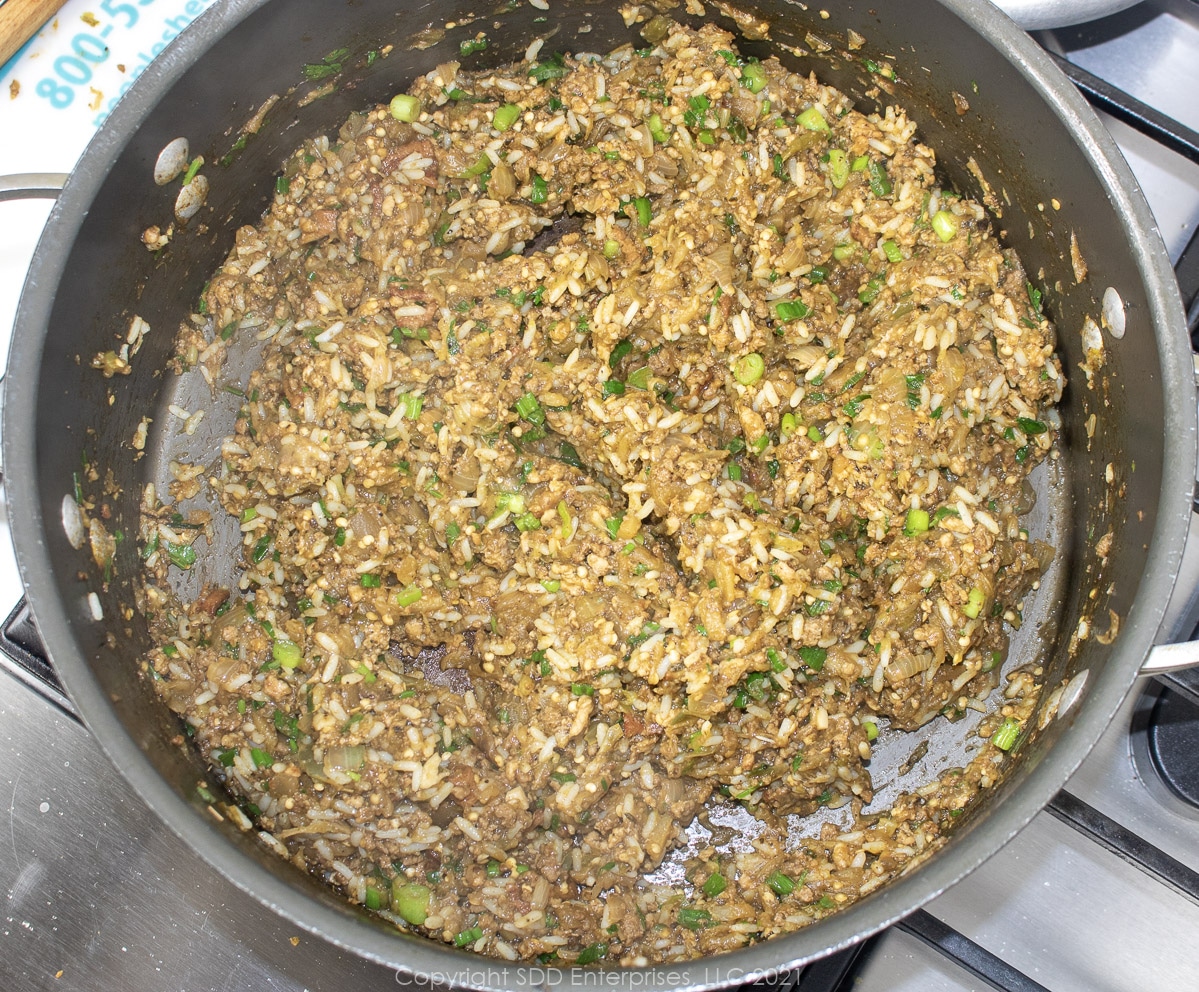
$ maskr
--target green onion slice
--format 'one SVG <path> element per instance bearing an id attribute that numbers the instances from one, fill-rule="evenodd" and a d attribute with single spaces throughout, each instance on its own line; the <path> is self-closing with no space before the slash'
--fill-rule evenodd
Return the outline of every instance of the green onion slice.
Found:
<path id="1" fill-rule="evenodd" d="M 394 910 L 406 921 L 414 925 L 423 925 L 427 917 L 431 893 L 429 888 L 423 884 L 408 882 L 401 876 L 393 880 L 392 886 L 391 899 Z M 481 930 L 475 938 L 475 940 L 482 936 Z M 463 943 L 473 942 L 468 940 Z"/>
<path id="2" fill-rule="evenodd" d="M 872 192 L 879 197 L 889 195 L 892 191 L 892 185 L 884 166 L 873 159 L 868 162 L 866 169 L 869 178 L 869 182 Z"/>
<path id="3" fill-rule="evenodd" d="M 283 669 L 292 670 L 296 669 L 302 659 L 302 652 L 298 645 L 288 640 L 279 639 L 272 646 L 272 657 Z"/>
<path id="4" fill-rule="evenodd" d="M 402 607 L 406 607 L 414 604 L 422 598 L 422 590 L 418 587 L 414 585 L 409 585 L 399 592 L 396 596 L 396 604 Z"/>
<path id="5" fill-rule="evenodd" d="M 766 880 L 768 885 L 775 894 L 779 896 L 786 896 L 792 893 L 795 888 L 795 881 L 787 875 L 780 871 L 774 871 Z"/>
<path id="6" fill-rule="evenodd" d="M 503 104 L 494 111 L 492 118 L 492 127 L 498 131 L 505 131 L 511 128 L 519 118 L 523 109 L 517 104 Z"/>
<path id="7" fill-rule="evenodd" d="M 910 537 L 918 536 L 928 531 L 930 524 L 930 517 L 928 511 L 918 508 L 913 508 L 908 511 L 903 529 L 904 535 Z"/>
<path id="8" fill-rule="evenodd" d="M 811 314 L 811 307 L 801 300 L 777 301 L 773 304 L 774 315 L 777 319 L 783 321 L 790 321 L 805 318 Z"/>
<path id="9" fill-rule="evenodd" d="M 751 385 L 761 379 L 765 370 L 765 362 L 760 354 L 754 352 L 741 357 L 734 365 L 733 372 L 735 379 L 741 384 L 746 386 Z"/>
<path id="10" fill-rule="evenodd" d="M 1011 717 L 1005 719 L 991 737 L 991 743 L 1000 749 L 1006 751 L 1010 750 L 1015 745 L 1020 733 L 1020 723 Z"/>
<path id="11" fill-rule="evenodd" d="M 419 119 L 422 109 L 420 99 L 407 94 L 398 94 L 390 100 L 389 110 L 393 118 L 402 122 L 412 123 Z"/>
<path id="12" fill-rule="evenodd" d="M 835 189 L 842 189 L 846 184 L 850 174 L 850 165 L 845 152 L 839 149 L 831 149 L 828 154 L 829 177 Z"/>
<path id="13" fill-rule="evenodd" d="M 812 106 L 800 114 L 796 120 L 799 125 L 808 130 L 818 132 L 829 132 L 830 128 L 827 120 L 821 110 L 816 106 Z"/>
<path id="14" fill-rule="evenodd" d="M 942 243 L 950 242 L 957 234 L 960 224 L 958 217 L 948 210 L 939 210 L 933 216 L 930 221 L 932 229 Z"/>
<path id="15" fill-rule="evenodd" d="M 755 61 L 743 66 L 741 70 L 741 85 L 750 90 L 751 93 L 757 94 L 768 84 L 767 75 L 763 66 Z"/>

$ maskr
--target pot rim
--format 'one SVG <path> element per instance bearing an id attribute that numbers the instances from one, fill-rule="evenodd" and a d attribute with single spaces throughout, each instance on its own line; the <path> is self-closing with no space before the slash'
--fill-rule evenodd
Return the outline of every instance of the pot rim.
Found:
<path id="1" fill-rule="evenodd" d="M 31 605 L 54 665 L 90 731 L 142 800 L 207 863 L 269 908 L 333 944 L 403 972 L 436 977 L 452 985 L 498 990 L 528 985 L 530 966 L 485 958 L 386 930 L 347 905 L 343 911 L 301 895 L 291 884 L 227 842 L 211 823 L 161 776 L 110 707 L 77 642 L 74 630 L 90 616 L 85 600 L 68 604 L 59 598 L 43 533 L 56 523 L 42 518 L 36 478 L 35 420 L 39 371 L 54 297 L 77 233 L 121 150 L 162 96 L 206 50 L 268 0 L 225 0 L 206 11 L 145 71 L 87 147 L 56 205 L 37 248 L 19 305 L 10 353 L 3 431 L 3 463 L 17 557 Z M 636 981 L 647 988 L 690 990 L 724 987 L 771 975 L 843 948 L 890 925 L 951 886 L 996 852 L 1047 804 L 1094 745 L 1123 700 L 1159 630 L 1180 564 L 1190 517 L 1196 455 L 1196 404 L 1167 404 L 1162 482 L 1149 556 L 1154 565 L 1142 575 L 1134 607 L 1124 623 L 1112 657 L 1090 687 L 1086 701 L 1072 715 L 1073 729 L 1053 745 L 1052 756 L 1029 769 L 1008 801 L 991 808 L 969 829 L 970 844 L 952 842 L 918 870 L 812 927 L 717 957 L 639 969 Z M 938 0 L 1008 59 L 1035 87 L 1048 108 L 1079 145 L 1102 182 L 1137 256 L 1159 342 L 1161 387 L 1165 395 L 1194 396 L 1189 341 L 1168 255 L 1137 183 L 1110 135 L 1086 102 L 1034 42 L 998 9 L 964 0 Z M 537 977 L 545 988 L 587 983 L 588 970 L 548 969 Z"/>

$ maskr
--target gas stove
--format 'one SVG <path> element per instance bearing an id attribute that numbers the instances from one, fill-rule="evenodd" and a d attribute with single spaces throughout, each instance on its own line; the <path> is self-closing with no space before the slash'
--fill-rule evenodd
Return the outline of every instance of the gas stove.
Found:
<path id="1" fill-rule="evenodd" d="M 0 634 L 0 989 L 327 989 L 435 985 L 439 976 L 398 976 L 306 933 L 224 880 L 156 819 L 100 752 L 40 656 L 37 634 L 25 607 L 0 505 L 0 613 L 13 609 Z M 1199 986 L 1199 844 L 1199 672 L 1138 684 L 1096 748 L 1052 804 L 993 859 L 914 915 L 858 946 L 807 967 L 759 982 L 785 992 L 960 992 L 984 988 L 1081 992 Z M 1199 140 L 1199 2 L 1152 0 L 1098 21 L 1036 35 L 1101 111 L 1143 187 L 1180 277 L 1184 302 L 1199 318 Z M 0 123 L 8 140 L 0 153 L 0 172 L 67 171 L 126 82 L 212 0 L 139 0 L 139 5 L 101 3 L 96 17 L 82 0 L 71 0 L 44 33 L 0 71 Z M 16 300 L 49 206 L 43 203 L 3 203 L 0 248 L 0 352 L 6 352 Z M 1180 640 L 1194 631 L 1199 610 L 1199 544 L 1195 538 L 1161 637 Z"/>

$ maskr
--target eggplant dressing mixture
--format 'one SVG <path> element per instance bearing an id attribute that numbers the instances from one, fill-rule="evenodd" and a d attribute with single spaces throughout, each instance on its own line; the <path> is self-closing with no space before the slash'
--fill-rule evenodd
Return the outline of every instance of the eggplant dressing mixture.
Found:
<path id="1" fill-rule="evenodd" d="M 229 340 L 255 334 L 264 350 L 233 434 L 206 466 L 175 465 L 175 502 L 209 489 L 241 530 L 243 554 L 233 589 L 209 585 L 188 604 L 171 593 L 170 574 L 195 562 L 211 522 L 181 528 L 177 503 L 147 491 L 143 522 L 155 684 L 241 806 L 220 806 L 279 853 L 402 929 L 509 961 L 647 964 L 722 952 L 801 927 L 875 890 L 931 853 L 972 800 L 998 780 L 1039 689 L 1037 668 L 1002 672 L 1011 627 L 1052 553 L 1025 530 L 1030 468 L 1053 454 L 1052 408 L 1064 387 L 1049 325 L 1015 255 L 998 244 L 982 206 L 943 187 L 902 109 L 865 116 L 839 92 L 770 61 L 743 60 L 723 31 L 669 26 L 649 49 L 590 57 L 542 56 L 487 72 L 445 63 L 390 103 L 351 115 L 337 135 L 308 140 L 288 159 L 262 223 L 244 228 L 179 341 L 180 364 L 219 377 Z M 873 741 L 971 710 L 985 711 L 971 763 L 873 810 L 869 763 Z M 847 806 L 813 827 L 809 813 Z"/>

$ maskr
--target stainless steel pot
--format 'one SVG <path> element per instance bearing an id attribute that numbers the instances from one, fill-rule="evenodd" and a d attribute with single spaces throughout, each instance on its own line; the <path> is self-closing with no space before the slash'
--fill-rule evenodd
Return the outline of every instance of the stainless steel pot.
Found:
<path id="1" fill-rule="evenodd" d="M 599 2 L 499 7 L 471 20 L 467 3 L 300 0 L 227 0 L 207 13 L 140 78 L 93 141 L 60 197 L 35 256 L 18 314 L 4 414 L 4 466 L 19 562 L 50 656 L 92 733 L 145 801 L 208 862 L 269 906 L 332 942 L 394 967 L 490 988 L 515 988 L 530 976 L 502 963 L 479 970 L 464 953 L 395 932 L 274 857 L 254 836 L 212 816 L 196 785 L 218 789 L 194 752 L 178 745 L 179 725 L 136 670 L 148 634 L 130 605 L 139 562 L 132 540 L 119 546 L 115 576 L 106 587 L 63 532 L 62 508 L 78 483 L 109 506 L 111 531 L 137 533 L 138 501 L 145 482 L 165 480 L 171 457 L 211 458 L 236 409 L 198 397 L 211 411 L 198 435 L 180 438 L 170 430 L 169 403 L 190 404 L 187 381 L 162 374 L 173 334 L 231 244 L 235 227 L 256 221 L 273 193 L 273 176 L 286 153 L 305 136 L 334 130 L 353 108 L 390 97 L 413 77 L 458 54 L 459 42 L 485 30 L 490 42 L 478 65 L 520 58 L 533 37 L 549 37 L 548 49 L 602 51 L 636 37 L 615 9 Z M 1053 534 L 1060 563 L 1047 583 L 1039 622 L 1026 624 L 1014 652 L 1045 666 L 1046 698 L 1004 780 L 964 821 L 946 846 L 915 871 L 806 930 L 714 959 L 642 971 L 635 980 L 656 989 L 720 986 L 817 957 L 876 931 L 936 895 L 990 856 L 1051 798 L 1089 750 L 1129 689 L 1152 646 L 1180 563 L 1191 511 L 1196 449 L 1195 396 L 1190 352 L 1168 258 L 1133 178 L 1101 124 L 1038 48 L 996 9 L 964 0 L 842 3 L 825 12 L 777 0 L 745 0 L 743 10 L 770 23 L 769 40 L 745 40 L 742 48 L 821 75 L 868 106 L 893 98 L 907 107 L 951 182 L 999 208 L 999 225 L 1045 293 L 1071 383 L 1062 406 L 1061 453 L 1035 525 Z M 171 219 L 174 195 L 150 181 L 159 150 L 181 133 L 206 157 L 212 187 L 205 208 L 163 253 L 146 252 L 140 234 Z M 102 379 L 88 361 L 123 338 L 135 312 L 153 328 L 129 376 Z M 315 102 L 301 69 L 336 48 L 348 48 L 336 87 Z M 966 761 L 960 733 L 940 721 L 926 731 L 939 766 Z M 234 543 L 206 555 L 191 580 L 227 573 L 237 553 Z M 142 416 L 154 418 L 145 458 L 133 460 L 129 443 Z M 259 130 L 240 141 L 238 127 L 272 96 L 280 96 Z M 870 74 L 864 60 L 882 56 L 896 65 L 898 83 Z M 554 986 L 580 980 L 566 971 L 535 976 Z M 391 43 L 390 56 L 368 61 L 364 53 Z M 708 15 L 735 30 L 732 19 L 712 7 Z M 866 41 L 848 53 L 850 28 Z M 886 780 L 888 763 L 879 758 L 875 777 Z M 88 467 L 99 469 L 99 484 L 86 482 Z"/>

